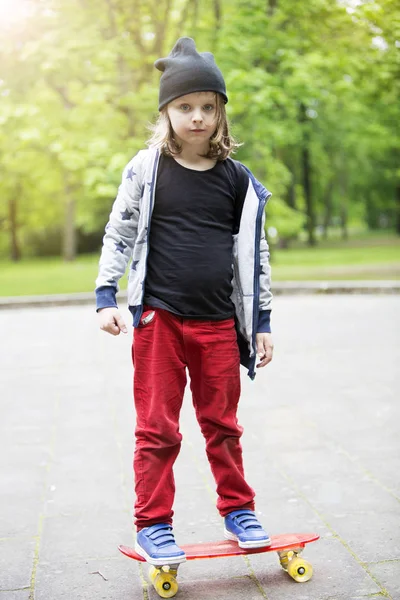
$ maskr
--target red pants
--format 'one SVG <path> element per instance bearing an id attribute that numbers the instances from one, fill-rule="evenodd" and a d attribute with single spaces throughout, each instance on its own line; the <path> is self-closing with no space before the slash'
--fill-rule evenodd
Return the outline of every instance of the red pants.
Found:
<path id="1" fill-rule="evenodd" d="M 138 529 L 162 522 L 172 523 L 175 488 L 173 466 L 180 450 L 182 436 L 179 431 L 179 419 L 186 382 L 186 367 L 190 376 L 193 403 L 198 421 L 206 442 L 206 453 L 216 482 L 218 495 L 217 508 L 222 516 L 240 508 L 254 509 L 254 492 L 244 479 L 241 444 L 240 440 L 243 430 L 238 423 L 236 415 L 240 392 L 239 357 L 233 318 L 222 321 L 202 321 L 178 317 L 164 310 L 147 308 L 143 314 L 140 326 L 135 329 L 132 355 L 134 364 L 134 394 L 136 413 L 136 441 L 134 461 L 136 501 L 135 506 L 135 522 Z"/>

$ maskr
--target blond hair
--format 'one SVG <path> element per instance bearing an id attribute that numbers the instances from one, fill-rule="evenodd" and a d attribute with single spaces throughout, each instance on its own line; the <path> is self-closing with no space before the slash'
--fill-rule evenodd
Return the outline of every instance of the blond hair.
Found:
<path id="1" fill-rule="evenodd" d="M 222 161 L 229 157 L 241 144 L 236 141 L 231 134 L 225 108 L 225 104 L 223 99 L 219 93 L 215 94 L 216 101 L 217 121 L 215 130 L 209 141 L 210 147 L 207 153 L 204 157 L 220 161 Z M 167 105 L 161 109 L 157 122 L 149 127 L 153 134 L 146 144 L 152 147 L 158 148 L 163 155 L 172 156 L 180 154 L 182 148 L 178 142 L 174 139 L 174 134 L 167 110 Z"/>

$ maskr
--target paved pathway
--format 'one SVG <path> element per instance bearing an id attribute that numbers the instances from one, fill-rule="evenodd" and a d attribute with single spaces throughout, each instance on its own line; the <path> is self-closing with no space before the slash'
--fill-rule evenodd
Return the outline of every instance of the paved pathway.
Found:
<path id="1" fill-rule="evenodd" d="M 281 570 L 274 555 L 256 555 L 248 559 L 238 558 L 191 562 L 181 566 L 179 600 L 358 600 L 369 598 L 400 599 L 400 393 L 399 296 L 352 296 L 277 297 L 273 316 L 276 350 L 274 362 L 251 383 L 244 374 L 240 419 L 246 430 L 243 438 L 245 465 L 249 481 L 256 489 L 258 514 L 272 534 L 288 531 L 317 531 L 322 540 L 307 547 L 305 554 L 313 563 L 316 575 L 308 584 L 296 584 Z M 146 569 L 118 554 L 116 546 L 132 543 L 131 508 L 133 502 L 131 464 L 134 418 L 131 399 L 129 337 L 113 338 L 97 330 L 96 316 L 90 306 L 1 310 L 0 319 L 0 600 L 156 600 L 155 591 L 146 584 Z M 177 487 L 175 529 L 178 542 L 215 540 L 221 537 L 221 521 L 216 512 L 214 487 L 205 456 L 203 442 L 193 415 L 188 394 L 181 418 L 185 442 L 176 467 Z"/>

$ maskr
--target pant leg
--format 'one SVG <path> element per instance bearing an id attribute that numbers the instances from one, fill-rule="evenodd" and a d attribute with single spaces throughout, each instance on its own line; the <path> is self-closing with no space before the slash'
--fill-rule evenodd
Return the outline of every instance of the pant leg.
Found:
<path id="1" fill-rule="evenodd" d="M 237 410 L 240 393 L 240 360 L 233 318 L 223 321 L 215 322 L 185 321 L 184 339 L 191 384 L 192 396 L 197 418 L 206 442 L 206 452 L 217 486 L 218 499 L 217 508 L 223 517 L 233 510 L 241 508 L 254 509 L 254 491 L 245 481 L 240 437 L 244 431 L 237 421 Z"/>
<path id="2" fill-rule="evenodd" d="M 186 382 L 186 368 L 182 347 L 182 320 L 163 310 L 150 308 L 143 314 L 142 323 L 134 332 L 133 350 L 134 374 L 134 396 L 136 415 L 134 466 L 136 499 L 135 506 L 135 523 L 138 529 L 161 522 L 172 523 L 175 486 L 173 466 L 180 449 L 182 436 L 179 431 L 179 418 Z"/>

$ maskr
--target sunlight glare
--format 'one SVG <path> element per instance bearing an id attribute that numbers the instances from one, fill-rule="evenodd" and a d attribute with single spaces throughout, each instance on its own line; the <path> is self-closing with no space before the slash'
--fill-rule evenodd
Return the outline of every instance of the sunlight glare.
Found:
<path id="1" fill-rule="evenodd" d="M 29 14 L 29 5 L 32 3 L 27 0 L 0 0 L 0 27 L 6 25 L 10 25 L 19 20 L 25 17 Z"/>

